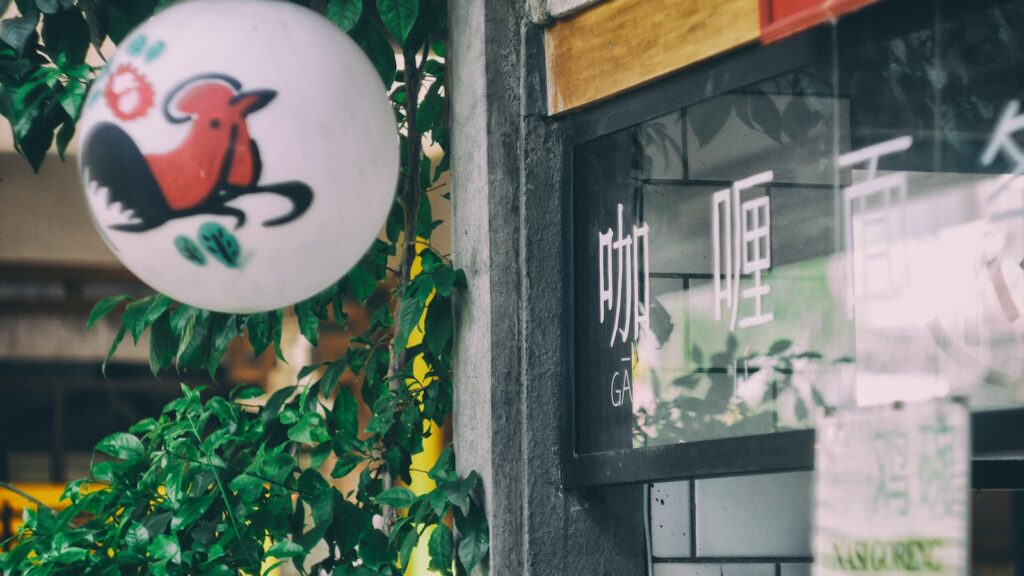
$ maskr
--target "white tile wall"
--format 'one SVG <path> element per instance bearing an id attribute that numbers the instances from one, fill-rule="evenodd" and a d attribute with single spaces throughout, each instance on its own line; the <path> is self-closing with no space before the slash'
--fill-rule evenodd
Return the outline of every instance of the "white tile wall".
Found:
<path id="1" fill-rule="evenodd" d="M 811 557 L 811 532 L 812 472 L 786 473 L 696 480 L 696 555 L 710 557 Z"/>
<path id="2" fill-rule="evenodd" d="M 744 564 L 690 563 L 654 563 L 654 576 L 775 576 L 775 564 Z"/>
<path id="3" fill-rule="evenodd" d="M 654 484 L 650 492 L 650 496 L 652 552 L 653 556 L 663 558 L 682 558 L 691 556 L 690 495 L 690 481 L 678 481 Z"/>

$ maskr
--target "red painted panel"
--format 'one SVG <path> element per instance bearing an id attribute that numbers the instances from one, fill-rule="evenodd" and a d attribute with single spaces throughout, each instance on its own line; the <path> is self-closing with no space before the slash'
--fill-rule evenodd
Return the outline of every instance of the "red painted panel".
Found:
<path id="1" fill-rule="evenodd" d="M 769 43 L 863 7 L 879 0 L 760 0 L 761 42 Z"/>

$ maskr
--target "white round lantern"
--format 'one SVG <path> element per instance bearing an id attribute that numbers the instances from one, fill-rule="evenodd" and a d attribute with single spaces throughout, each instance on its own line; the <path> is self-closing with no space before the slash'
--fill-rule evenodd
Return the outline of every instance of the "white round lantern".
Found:
<path id="1" fill-rule="evenodd" d="M 125 38 L 86 98 L 79 127 L 79 168 L 96 227 L 121 261 L 145 283 L 179 301 L 210 310 L 238 313 L 265 311 L 302 301 L 329 286 L 356 264 L 378 234 L 393 201 L 399 163 L 398 136 L 381 78 L 358 46 L 333 24 L 308 9 L 278 0 L 202 0 L 179 4 L 159 13 Z"/>

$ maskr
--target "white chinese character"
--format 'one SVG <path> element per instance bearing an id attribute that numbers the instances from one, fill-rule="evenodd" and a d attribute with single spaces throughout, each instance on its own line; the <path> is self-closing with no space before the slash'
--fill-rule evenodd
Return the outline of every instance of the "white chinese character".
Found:
<path id="1" fill-rule="evenodd" d="M 906 231 L 907 174 L 902 171 L 878 177 L 877 170 L 880 157 L 909 149 L 913 141 L 911 136 L 904 136 L 843 154 L 839 158 L 839 168 L 847 168 L 866 163 L 866 179 L 843 189 L 843 204 L 844 248 L 852 255 L 848 272 L 851 295 L 847 312 L 852 316 L 854 297 L 884 294 L 901 285 L 901 277 L 892 253 L 894 244 L 902 239 Z M 859 216 L 859 235 L 854 239 L 853 222 L 855 209 Z"/>
<path id="2" fill-rule="evenodd" d="M 1014 138 L 1014 134 L 1024 129 L 1024 114 L 1018 114 L 1019 108 L 1019 101 L 1013 99 L 1005 108 L 986 148 L 981 157 L 981 163 L 985 166 L 989 166 L 994 162 L 997 155 L 1001 152 L 1012 168 L 1012 173 L 1003 179 L 1002 184 L 989 194 L 986 202 L 990 205 L 1003 193 L 1014 179 L 1024 173 L 1024 152 Z M 1023 210 L 1012 210 L 992 214 L 988 217 L 993 220 L 1001 219 L 1021 214 Z"/>
<path id="3" fill-rule="evenodd" d="M 599 232 L 599 321 L 603 324 L 605 320 L 605 312 L 614 309 L 614 321 L 610 346 L 614 346 L 617 337 L 623 342 L 639 337 L 641 331 L 649 328 L 650 283 L 649 278 L 649 226 L 645 223 L 640 226 L 633 225 L 631 233 L 623 236 L 623 204 L 617 204 L 617 234 L 609 227 L 606 232 Z"/>
<path id="4" fill-rule="evenodd" d="M 731 310 L 730 330 L 736 330 L 740 298 L 753 300 L 754 314 L 739 320 L 739 327 L 744 328 L 767 323 L 773 320 L 773 313 L 763 311 L 763 298 L 770 293 L 770 286 L 762 282 L 762 272 L 771 267 L 771 240 L 770 199 L 766 195 L 741 202 L 741 192 L 765 184 L 773 180 L 773 171 L 766 171 L 735 182 L 731 188 L 715 192 L 712 196 L 712 235 L 713 284 L 715 321 L 722 320 L 722 302 Z M 753 285 L 740 291 L 740 275 L 752 275 Z"/>

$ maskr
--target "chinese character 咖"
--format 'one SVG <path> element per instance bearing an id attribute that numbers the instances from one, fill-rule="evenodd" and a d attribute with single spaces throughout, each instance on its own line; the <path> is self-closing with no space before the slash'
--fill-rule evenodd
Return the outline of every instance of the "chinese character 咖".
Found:
<path id="1" fill-rule="evenodd" d="M 617 204 L 617 230 L 610 229 L 598 233 L 599 247 L 599 322 L 604 324 L 606 312 L 614 309 L 613 329 L 610 346 L 614 346 L 617 338 L 624 342 L 638 338 L 642 330 L 649 329 L 650 289 L 649 274 L 649 227 L 645 222 L 638 227 L 634 224 L 629 234 L 624 234 L 623 205 Z"/>
<path id="2" fill-rule="evenodd" d="M 715 320 L 721 321 L 723 304 L 731 311 L 730 329 L 734 331 L 738 322 L 740 328 L 769 323 L 773 318 L 773 313 L 764 311 L 763 299 L 770 293 L 771 287 L 762 281 L 762 272 L 771 267 L 771 242 L 770 197 L 763 196 L 743 201 L 741 192 L 768 183 L 773 179 L 773 171 L 766 171 L 735 182 L 731 188 L 715 192 L 712 196 L 712 239 L 713 281 Z M 754 314 L 738 319 L 738 311 L 741 297 L 753 301 Z M 740 290 L 740 275 L 752 275 L 752 286 Z"/>

